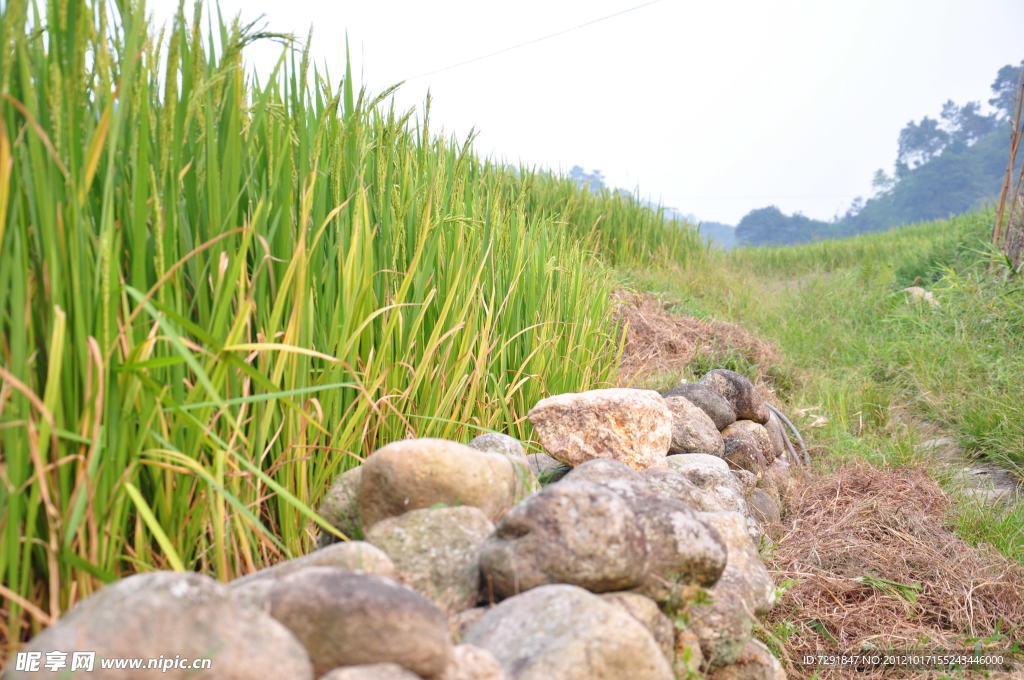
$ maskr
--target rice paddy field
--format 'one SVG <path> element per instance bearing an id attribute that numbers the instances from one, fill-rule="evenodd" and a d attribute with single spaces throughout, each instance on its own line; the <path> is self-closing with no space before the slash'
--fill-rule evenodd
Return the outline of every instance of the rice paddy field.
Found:
<path id="1" fill-rule="evenodd" d="M 500 166 L 474 156 L 471 145 L 430 129 L 428 110 L 401 113 L 355 85 L 349 72 L 334 80 L 311 66 L 302 45 L 226 21 L 207 29 L 199 14 L 181 17 L 163 33 L 147 25 L 142 3 L 87 1 L 40 4 L 16 0 L 4 3 L 0 40 L 0 447 L 0 575 L 3 610 L 0 637 L 14 641 L 118 575 L 153 568 L 200 569 L 224 579 L 309 547 L 315 505 L 333 477 L 385 442 L 412 435 L 462 438 L 496 426 L 525 436 L 524 414 L 542 395 L 611 383 L 615 376 L 620 341 L 609 319 L 613 265 L 699 260 L 707 250 L 696 234 L 626 197 L 592 194 L 540 171 Z M 247 72 L 241 55 L 246 43 L 280 39 L 281 61 L 264 81 Z"/>

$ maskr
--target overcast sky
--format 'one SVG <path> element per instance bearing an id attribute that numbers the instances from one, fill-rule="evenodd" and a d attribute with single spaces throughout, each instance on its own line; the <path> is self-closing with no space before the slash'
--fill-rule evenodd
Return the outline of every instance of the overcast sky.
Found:
<path id="1" fill-rule="evenodd" d="M 402 108 L 419 107 L 431 91 L 433 125 L 462 137 L 473 127 L 478 131 L 477 152 L 512 162 L 566 171 L 574 165 L 603 171 L 610 186 L 623 187 L 703 219 L 735 223 L 749 210 L 771 204 L 824 220 L 844 211 L 855 196 L 869 194 L 871 177 L 877 168 L 892 169 L 898 132 L 909 120 L 938 114 L 943 101 L 986 100 L 998 67 L 1024 59 L 1024 0 L 658 0 L 518 0 L 514 3 L 473 0 L 395 1 L 221 0 L 222 11 L 251 20 L 265 14 L 267 29 L 304 34 L 314 25 L 313 54 L 335 74 L 342 73 L 346 30 L 361 83 L 374 92 L 405 79 L 395 99 Z M 635 7 L 632 11 L 461 66 L 451 66 Z M 249 48 L 248 56 L 258 69 L 275 59 L 281 48 L 268 44 Z M 158 21 L 168 17 L 178 0 L 151 0 L 149 6 Z"/>

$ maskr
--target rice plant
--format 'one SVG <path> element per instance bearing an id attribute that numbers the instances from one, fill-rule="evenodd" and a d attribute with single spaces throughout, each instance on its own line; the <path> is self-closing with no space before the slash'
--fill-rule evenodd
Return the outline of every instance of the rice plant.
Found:
<path id="1" fill-rule="evenodd" d="M 5 1 L 0 32 L 0 636 L 12 645 L 106 582 L 127 573 L 157 568 L 196 569 L 226 579 L 309 548 L 316 504 L 332 478 L 387 441 L 410 436 L 470 437 L 478 430 L 500 429 L 528 439 L 525 412 L 543 395 L 604 385 L 615 377 L 619 340 L 609 320 L 610 266 L 699 259 L 706 250 L 696 233 L 621 195 L 594 195 L 541 171 L 505 167 L 474 156 L 471 145 L 432 133 L 428 113 L 401 112 L 356 87 L 349 71 L 335 84 L 294 41 L 236 22 L 215 21 L 206 31 L 201 7 L 158 34 L 147 24 L 143 2 L 90 0 Z M 244 46 L 261 38 L 283 42 L 274 72 L 261 79 L 246 71 Z"/>

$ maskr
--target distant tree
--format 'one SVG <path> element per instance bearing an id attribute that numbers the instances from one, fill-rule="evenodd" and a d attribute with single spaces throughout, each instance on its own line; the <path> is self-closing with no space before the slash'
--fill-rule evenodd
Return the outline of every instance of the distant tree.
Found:
<path id="1" fill-rule="evenodd" d="M 865 199 L 861 196 L 856 196 L 853 200 L 844 217 L 847 218 L 852 218 L 861 212 L 865 206 Z"/>
<path id="2" fill-rule="evenodd" d="M 1003 66 L 998 72 L 996 78 L 990 88 L 995 95 L 987 102 L 996 109 L 1000 118 L 1006 120 L 1010 118 L 1014 103 L 1018 84 L 1021 76 L 1021 71 L 1024 67 L 1024 59 L 1018 66 L 1008 65 Z"/>
<path id="3" fill-rule="evenodd" d="M 777 206 L 770 206 L 753 210 L 741 219 L 736 228 L 735 234 L 737 242 L 744 245 L 784 245 L 819 239 L 829 235 L 830 225 L 824 222 L 813 220 L 799 213 L 790 216 L 784 215 Z"/>
<path id="4" fill-rule="evenodd" d="M 950 140 L 950 134 L 940 126 L 937 120 L 926 116 L 918 123 L 910 121 L 899 134 L 899 143 L 898 162 L 902 162 L 910 167 L 917 167 L 929 161 L 943 151 Z"/>
<path id="5" fill-rule="evenodd" d="M 872 186 L 876 193 L 883 193 L 891 189 L 894 185 L 896 180 L 887 174 L 884 169 L 878 169 L 875 173 L 872 182 Z"/>
<path id="6" fill-rule="evenodd" d="M 944 104 L 937 120 L 927 117 L 909 123 L 899 134 L 899 151 L 892 178 L 882 170 L 876 171 L 872 183 L 876 193 L 868 199 L 857 198 L 846 212 L 827 223 L 809 219 L 799 214 L 788 216 L 773 206 L 752 211 L 738 225 L 736 235 L 739 242 L 748 245 L 794 243 L 888 229 L 904 224 L 947 217 L 976 209 L 997 201 L 1007 167 L 1007 141 L 1015 93 L 1024 64 L 1023 60 L 1019 66 L 1007 65 L 1000 69 L 992 86 L 993 98 L 988 101 L 997 111 L 992 114 L 984 113 L 980 102 L 969 102 L 961 106 L 950 100 Z M 1015 175 L 1024 184 L 1022 149 Z M 1022 225 L 1019 250 L 1015 253 L 1024 253 L 1024 229 Z"/>

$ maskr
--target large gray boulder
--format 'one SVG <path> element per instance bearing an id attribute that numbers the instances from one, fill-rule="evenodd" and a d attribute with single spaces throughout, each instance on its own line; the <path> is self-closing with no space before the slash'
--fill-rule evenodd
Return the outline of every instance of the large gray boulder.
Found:
<path id="1" fill-rule="evenodd" d="M 594 482 L 565 480 L 547 487 L 510 510 L 498 524 L 495 533 L 483 543 L 480 554 L 480 566 L 485 579 L 484 596 L 502 599 L 545 584 L 570 583 L 598 592 L 630 589 L 639 585 L 644 578 L 647 561 L 647 544 L 640 522 L 631 508 L 618 494 Z"/>
<path id="2" fill-rule="evenodd" d="M 770 413 L 763 399 L 757 392 L 750 380 L 743 375 L 727 369 L 714 369 L 701 378 L 700 382 L 719 394 L 728 402 L 735 412 L 738 419 L 748 419 L 762 424 L 767 422 Z"/>
<path id="3" fill-rule="evenodd" d="M 479 450 L 454 442 L 438 439 L 412 439 L 392 443 L 371 454 L 362 465 L 362 478 L 359 490 L 359 504 L 364 533 L 377 522 L 415 509 L 428 508 L 441 504 L 450 506 L 467 505 L 479 508 L 491 521 L 495 521 L 516 502 L 517 476 L 515 466 L 507 456 Z"/>
<path id="4" fill-rule="evenodd" d="M 660 602 L 666 602 L 687 592 L 690 585 L 709 586 L 716 581 L 724 566 L 725 550 L 713 530 L 697 517 L 689 505 L 660 491 L 654 482 L 658 473 L 637 473 L 614 461 L 596 460 L 585 463 L 572 471 L 562 483 L 571 483 L 582 477 L 606 487 L 626 500 L 641 525 L 646 545 L 647 558 L 645 572 L 639 591 Z"/>
<path id="5" fill-rule="evenodd" d="M 750 639 L 754 622 L 768 612 L 774 601 L 774 583 L 758 555 L 756 547 L 748 534 L 746 520 L 736 512 L 702 513 L 701 518 L 715 527 L 728 548 L 728 563 L 718 582 L 708 592 L 711 602 L 694 606 L 688 628 L 699 637 L 706 666 L 710 669 L 734 663 Z"/>
<path id="6" fill-rule="evenodd" d="M 693 509 L 681 502 L 666 496 L 646 492 L 637 484 L 635 493 L 625 492 L 625 496 L 639 520 L 646 543 L 647 555 L 645 576 L 637 591 L 661 603 L 668 603 L 687 596 L 694 586 L 706 587 L 716 583 L 725 566 L 726 550 L 716 530 L 701 519 Z"/>
<path id="7" fill-rule="evenodd" d="M 471 506 L 419 509 L 378 522 L 368 531 L 367 540 L 390 557 L 403 582 L 431 600 L 449 614 L 473 607 L 480 599 L 479 550 L 484 541 L 494 531 L 494 526 L 479 509 Z"/>
<path id="8" fill-rule="evenodd" d="M 447 620 L 443 612 L 423 596 L 387 578 L 330 567 L 309 567 L 276 580 L 269 594 L 270 613 L 293 633 L 307 650 L 318 676 L 341 666 L 383 663 L 395 663 L 425 678 L 438 678 L 451 661 L 452 651 Z"/>
<path id="9" fill-rule="evenodd" d="M 87 651 L 96 653 L 95 671 L 75 673 L 102 680 L 126 680 L 139 677 L 138 671 L 126 669 L 100 669 L 99 658 L 210 658 L 212 671 L 173 668 L 157 675 L 162 678 L 191 679 L 207 671 L 227 680 L 279 679 L 312 680 L 314 671 L 306 650 L 289 630 L 264 612 L 236 601 L 228 588 L 209 577 L 195 573 L 151 572 L 132 576 L 109 585 L 80 602 L 58 621 L 31 640 L 21 651 L 46 653 L 66 652 L 69 667 L 55 671 L 16 671 L 10 666 L 3 677 L 13 680 L 68 677 L 73 653 Z"/>
<path id="10" fill-rule="evenodd" d="M 664 398 L 673 416 L 671 445 L 669 451 L 670 455 L 699 452 L 720 455 L 725 451 L 722 436 L 711 417 L 683 396 L 672 396 Z"/>
<path id="11" fill-rule="evenodd" d="M 359 511 L 358 494 L 362 473 L 362 466 L 347 471 L 338 476 L 335 480 L 321 503 L 318 513 L 331 525 L 339 531 L 348 539 L 359 539 L 363 537 Z M 324 531 L 318 538 L 318 546 L 323 547 L 337 541 L 337 537 Z"/>
<path id="12" fill-rule="evenodd" d="M 542 445 L 551 456 L 571 466 L 596 458 L 614 458 L 637 470 L 663 464 L 671 442 L 672 416 L 663 398 L 655 391 L 619 388 L 554 395 L 538 402 L 528 414 Z"/>
<path id="13" fill-rule="evenodd" d="M 722 430 L 737 419 L 735 411 L 726 399 L 717 392 L 706 385 L 701 383 L 688 383 L 684 382 L 664 394 L 665 398 L 676 397 L 683 397 L 704 411 L 711 419 L 718 430 Z"/>
<path id="14" fill-rule="evenodd" d="M 471 644 L 489 650 L 498 659 L 510 680 L 583 680 L 623 678 L 634 680 L 673 680 L 672 670 L 652 636 L 644 626 L 620 608 L 578 587 L 567 585 L 548 585 L 534 589 L 506 600 L 492 609 L 466 632 L 465 640 Z"/>

